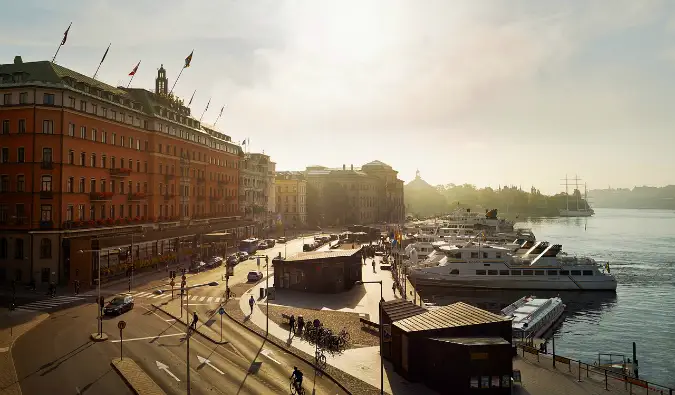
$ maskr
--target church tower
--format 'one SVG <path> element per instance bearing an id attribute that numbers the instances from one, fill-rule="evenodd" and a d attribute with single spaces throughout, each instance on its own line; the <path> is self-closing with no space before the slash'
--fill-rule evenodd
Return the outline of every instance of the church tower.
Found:
<path id="1" fill-rule="evenodd" d="M 155 93 L 160 95 L 164 95 L 166 96 L 168 92 L 167 91 L 168 81 L 166 77 L 166 72 L 162 64 L 160 68 L 158 70 L 158 74 L 156 80 Z"/>

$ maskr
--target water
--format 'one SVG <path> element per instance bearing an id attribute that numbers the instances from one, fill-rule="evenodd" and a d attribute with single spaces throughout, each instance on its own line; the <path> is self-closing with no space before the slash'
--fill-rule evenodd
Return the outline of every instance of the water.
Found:
<path id="1" fill-rule="evenodd" d="M 555 218 L 531 219 L 527 222 L 517 223 L 518 227 L 532 228 L 538 240 L 560 243 L 567 254 L 590 256 L 599 261 L 609 261 L 611 272 L 617 276 L 618 286 L 616 293 L 572 292 L 561 292 L 560 296 L 568 308 L 563 322 L 555 331 L 556 353 L 587 362 L 597 361 L 598 352 L 623 354 L 632 359 L 632 342 L 636 342 L 641 378 L 671 387 L 675 386 L 675 211 L 661 210 L 595 209 L 596 213 L 592 218 Z M 435 288 L 420 289 L 422 296 L 442 305 L 461 300 L 491 311 L 497 311 L 528 293 L 515 291 L 460 291 Z M 535 292 L 538 297 L 554 297 L 557 292 Z"/>

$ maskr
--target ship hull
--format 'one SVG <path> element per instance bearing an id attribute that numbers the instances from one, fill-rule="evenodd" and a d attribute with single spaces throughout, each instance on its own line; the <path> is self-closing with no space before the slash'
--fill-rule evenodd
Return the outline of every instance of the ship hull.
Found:
<path id="1" fill-rule="evenodd" d="M 415 271 L 411 271 L 410 276 L 411 284 L 455 288 L 494 289 L 529 290 L 559 290 L 582 291 L 615 291 L 617 286 L 616 280 L 604 279 L 596 281 L 579 278 L 571 279 L 563 276 L 559 276 L 554 278 L 533 279 L 525 278 L 508 278 L 508 276 L 486 279 L 486 276 L 461 276 L 451 275 L 445 276 Z"/>

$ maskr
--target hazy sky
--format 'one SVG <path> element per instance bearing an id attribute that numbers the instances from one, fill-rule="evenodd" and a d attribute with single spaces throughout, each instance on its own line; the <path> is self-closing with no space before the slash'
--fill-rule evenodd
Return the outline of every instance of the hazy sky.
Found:
<path id="1" fill-rule="evenodd" d="M 270 154 L 280 170 L 302 169 L 307 165 L 359 165 L 377 158 L 395 167 L 406 182 L 412 179 L 417 168 L 429 183 L 517 184 L 527 189 L 532 183 L 546 193 L 561 191 L 560 179 L 576 173 L 592 187 L 675 184 L 674 136 L 675 113 L 675 2 L 640 0 L 577 1 L 339 0 L 235 0 L 213 1 L 183 0 L 98 0 L 50 2 L 40 0 L 4 1 L 0 15 L 0 63 L 8 63 L 18 54 L 26 61 L 51 59 L 69 22 L 74 22 L 67 42 L 58 55 L 57 63 L 92 76 L 109 42 L 113 44 L 97 78 L 113 85 L 126 84 L 133 65 L 143 60 L 132 86 L 152 89 L 157 68 L 163 63 L 172 85 L 187 55 L 194 49 L 193 65 L 184 72 L 174 92 L 188 101 L 194 89 L 193 115 L 199 118 L 210 96 L 213 100 L 204 120 L 213 123 L 223 103 L 228 105 L 217 126 L 237 142 L 250 137 L 252 150 Z"/>

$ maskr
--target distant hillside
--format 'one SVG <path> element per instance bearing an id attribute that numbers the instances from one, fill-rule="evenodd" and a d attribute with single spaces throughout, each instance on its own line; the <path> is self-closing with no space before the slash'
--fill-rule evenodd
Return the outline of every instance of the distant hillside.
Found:
<path id="1" fill-rule="evenodd" d="M 613 208 L 657 209 L 675 209 L 675 185 L 670 185 L 663 187 L 635 187 L 632 189 L 610 189 L 590 190 L 588 194 L 592 207 Z"/>

